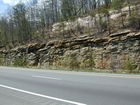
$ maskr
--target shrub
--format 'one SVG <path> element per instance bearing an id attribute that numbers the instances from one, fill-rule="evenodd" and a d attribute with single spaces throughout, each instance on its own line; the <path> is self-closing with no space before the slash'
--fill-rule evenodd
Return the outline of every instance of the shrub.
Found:
<path id="1" fill-rule="evenodd" d="M 64 68 L 73 69 L 79 69 L 79 64 L 78 60 L 77 60 L 75 55 L 73 54 L 65 56 L 61 62 L 61 63 Z"/>
<path id="2" fill-rule="evenodd" d="M 12 65 L 16 66 L 23 67 L 27 66 L 27 63 L 25 59 L 21 58 L 15 58 L 14 63 L 13 61 L 14 64 Z"/>
<path id="3" fill-rule="evenodd" d="M 125 61 L 122 65 L 122 69 L 125 70 L 129 70 L 129 73 L 132 73 L 134 69 L 135 70 L 137 67 L 136 63 L 130 60 Z"/>
<path id="4" fill-rule="evenodd" d="M 90 51 L 89 56 L 88 62 L 90 67 L 94 67 L 95 65 L 94 59 L 93 59 L 95 55 L 94 55 L 92 51 Z"/>
<path id="5" fill-rule="evenodd" d="M 132 12 L 130 17 L 128 18 L 129 22 L 129 26 L 134 29 L 140 29 L 140 19 L 139 8 L 138 7 L 134 7 L 136 8 L 131 11 Z"/>
<path id="6" fill-rule="evenodd" d="M 101 27 L 101 32 L 106 30 L 107 28 L 107 22 L 100 19 L 99 21 L 100 29 Z"/>
<path id="7" fill-rule="evenodd" d="M 93 69 L 95 66 L 94 57 L 95 59 L 95 55 L 91 50 L 86 57 L 86 60 L 82 63 L 80 65 L 80 69 L 84 69 L 84 71 L 93 71 Z"/>
<path id="8" fill-rule="evenodd" d="M 134 29 L 140 29 L 140 18 L 134 16 L 130 16 L 132 17 L 129 17 L 129 26 Z"/>
<path id="9" fill-rule="evenodd" d="M 2 67 L 3 64 L 2 59 L 0 59 L 0 64 Z"/>

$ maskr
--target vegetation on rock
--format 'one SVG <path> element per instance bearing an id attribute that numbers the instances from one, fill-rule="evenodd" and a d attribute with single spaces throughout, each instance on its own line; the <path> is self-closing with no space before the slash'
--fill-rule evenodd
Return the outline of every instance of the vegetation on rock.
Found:
<path id="1" fill-rule="evenodd" d="M 0 64 L 6 65 L 17 66 L 31 66 L 48 67 L 52 66 L 57 68 L 61 68 L 76 69 L 88 71 L 93 71 L 94 68 L 99 69 L 106 69 L 114 71 L 122 69 L 127 70 L 131 73 L 136 69 L 140 72 L 139 68 L 140 60 L 139 62 L 140 50 L 140 4 L 139 0 L 74 0 L 43 0 L 39 3 L 37 3 L 37 0 L 29 0 L 28 6 L 21 1 L 10 9 L 3 15 L 1 15 L 0 22 Z M 129 58 L 135 58 L 133 62 L 130 60 L 123 60 L 123 54 L 134 55 Z"/>
<path id="2" fill-rule="evenodd" d="M 123 27 L 129 27 L 135 29 L 139 29 L 140 27 L 140 11 L 139 0 L 132 1 L 130 0 L 43 0 L 39 3 L 35 0 L 29 0 L 28 5 L 21 2 L 21 1 L 11 8 L 3 15 L 1 15 L 0 22 L 0 39 L 1 37 L 0 44 L 4 46 L 5 46 L 6 49 L 10 49 L 15 46 L 23 44 L 27 44 L 27 43 L 44 41 L 45 42 L 54 39 L 66 38 L 78 36 L 83 34 L 86 33 L 86 30 L 92 29 L 91 32 L 95 34 L 100 34 L 106 32 L 104 31 L 108 31 L 108 35 L 115 31 L 116 27 L 118 30 L 121 23 Z M 74 24 L 72 22 L 72 21 L 76 21 L 79 17 L 84 17 L 88 16 L 91 15 L 93 24 L 95 24 L 91 27 L 90 28 L 87 22 L 87 27 L 83 28 L 77 20 L 77 25 L 75 26 L 70 25 L 69 24 Z M 114 21 L 111 18 L 111 13 L 112 9 L 114 9 L 121 13 L 121 17 Z M 52 25 L 55 23 L 60 22 L 60 19 L 62 23 L 57 30 L 57 32 L 53 32 Z M 126 6 L 128 7 L 127 12 L 128 10 L 129 18 L 127 19 L 128 16 L 124 16 L 125 13 L 126 15 L 126 11 L 121 9 Z M 69 28 L 66 28 L 66 24 L 63 22 L 69 22 L 68 26 L 69 25 Z M 57 33 L 59 35 L 54 35 Z M 88 33 L 90 33 L 89 30 Z"/>

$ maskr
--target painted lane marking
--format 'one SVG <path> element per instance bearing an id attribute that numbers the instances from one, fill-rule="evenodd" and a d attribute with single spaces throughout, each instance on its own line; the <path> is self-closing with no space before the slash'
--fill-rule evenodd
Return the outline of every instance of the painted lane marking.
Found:
<path id="1" fill-rule="evenodd" d="M 32 77 L 39 78 L 47 79 L 56 80 L 61 80 L 63 79 L 51 77 L 46 77 L 42 76 L 32 75 Z"/>
<path id="2" fill-rule="evenodd" d="M 4 85 L 0 84 L 0 87 L 12 90 L 24 93 L 32 95 L 41 97 L 54 100 L 67 103 L 77 105 L 87 105 L 82 103 L 81 103 L 67 100 L 53 97 L 40 94 L 27 91 L 15 88 Z"/>

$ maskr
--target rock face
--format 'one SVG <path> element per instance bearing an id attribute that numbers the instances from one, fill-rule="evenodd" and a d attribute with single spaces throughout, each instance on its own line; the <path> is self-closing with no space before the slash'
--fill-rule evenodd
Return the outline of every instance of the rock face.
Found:
<path id="1" fill-rule="evenodd" d="M 100 21 L 99 20 L 99 14 L 94 15 L 96 16 L 89 16 L 91 15 L 84 17 L 79 17 L 75 19 L 72 21 L 67 21 L 56 23 L 52 25 L 52 32 L 53 32 L 55 33 L 60 31 L 61 32 L 65 31 L 63 30 L 67 31 L 72 29 L 73 29 L 73 30 L 78 28 L 76 27 L 82 27 L 80 28 L 84 27 L 88 28 L 92 28 L 97 26 L 96 21 Z M 129 13 L 129 8 L 128 6 L 123 8 L 122 9 L 122 13 L 120 11 L 116 10 L 110 10 L 109 13 L 110 19 L 114 21 L 121 17 L 121 14 L 124 14 L 128 15 Z M 102 16 L 103 21 L 106 21 L 106 17 L 105 19 L 104 14 L 101 15 L 100 13 L 100 16 Z M 131 10 L 135 8 L 135 6 L 130 6 L 130 8 Z M 137 5 L 138 7 L 140 6 L 138 5 Z M 128 16 L 125 17 L 128 18 Z"/>
<path id="2" fill-rule="evenodd" d="M 25 62 L 27 66 L 34 66 L 43 68 L 54 67 L 58 68 L 77 69 L 93 70 L 94 68 L 102 70 L 113 70 L 114 72 L 122 70 L 122 69 L 127 70 L 130 72 L 136 71 L 139 72 L 140 68 L 140 32 L 133 32 L 133 33 L 129 30 L 124 30 L 119 32 L 111 34 L 110 36 L 104 37 L 100 37 L 96 38 L 93 36 L 85 36 L 77 38 L 75 38 L 67 40 L 57 40 L 51 41 L 47 43 L 39 43 L 31 44 L 23 46 L 20 46 L 9 51 L 0 51 L 0 64 L 13 66 L 17 59 L 15 58 L 21 59 Z"/>

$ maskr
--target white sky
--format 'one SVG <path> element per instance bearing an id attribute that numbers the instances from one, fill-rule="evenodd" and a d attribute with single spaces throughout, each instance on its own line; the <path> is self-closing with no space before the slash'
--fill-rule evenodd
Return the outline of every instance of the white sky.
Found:
<path id="1" fill-rule="evenodd" d="M 24 2 L 25 3 L 29 2 L 31 0 L 0 0 L 0 14 L 5 12 L 8 7 L 10 6 L 14 6 L 15 5 L 20 1 Z M 40 1 L 41 1 L 42 0 L 40 0 Z"/>
<path id="2" fill-rule="evenodd" d="M 11 5 L 14 5 L 20 1 L 18 0 L 3 0 L 4 3 L 7 3 Z"/>

